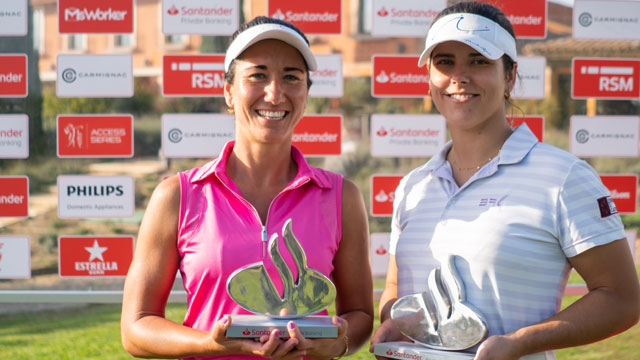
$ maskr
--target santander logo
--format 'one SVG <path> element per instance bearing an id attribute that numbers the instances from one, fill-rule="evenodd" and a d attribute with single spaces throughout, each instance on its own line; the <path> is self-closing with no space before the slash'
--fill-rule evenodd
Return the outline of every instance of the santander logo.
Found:
<path id="1" fill-rule="evenodd" d="M 277 10 L 273 15 L 272 13 L 272 18 L 278 19 L 281 20 L 285 20 L 286 18 L 286 17 L 282 11 L 281 9 L 277 9 Z"/>
<path id="2" fill-rule="evenodd" d="M 389 13 L 384 6 L 377 12 L 377 15 L 381 17 L 385 17 L 389 15 Z"/>
<path id="3" fill-rule="evenodd" d="M 381 137 L 386 137 L 384 136 L 388 135 L 388 132 L 384 129 L 386 128 L 382 127 L 376 132 L 377 135 Z"/>
<path id="4" fill-rule="evenodd" d="M 386 202 L 390 199 L 389 198 L 384 190 L 380 190 L 380 192 L 376 195 L 374 199 L 378 202 Z"/>
<path id="5" fill-rule="evenodd" d="M 387 350 L 386 353 L 386 354 L 391 356 L 392 354 L 393 356 L 393 352 L 391 350 Z"/>
<path id="6" fill-rule="evenodd" d="M 246 336 L 251 334 L 251 332 L 247 329 L 246 329 L 241 333 Z"/>
<path id="7" fill-rule="evenodd" d="M 379 245 L 381 246 L 377 249 L 376 250 L 376 254 L 379 255 L 383 255 L 387 254 L 387 250 L 385 249 L 383 245 Z M 390 350 L 386 353 L 389 355 L 392 355 L 388 353 L 391 351 Z"/>
<path id="8" fill-rule="evenodd" d="M 180 12 L 179 11 L 176 7 L 174 3 L 168 10 L 167 13 L 170 15 L 176 15 Z"/>
<path id="9" fill-rule="evenodd" d="M 383 69 L 375 78 L 378 83 L 386 83 L 388 82 L 390 78 L 389 77 Z"/>

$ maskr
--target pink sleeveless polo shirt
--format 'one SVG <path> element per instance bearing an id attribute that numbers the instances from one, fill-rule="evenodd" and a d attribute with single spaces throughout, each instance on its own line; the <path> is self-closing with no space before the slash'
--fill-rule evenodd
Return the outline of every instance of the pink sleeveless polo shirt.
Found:
<path id="1" fill-rule="evenodd" d="M 181 258 L 180 270 L 187 296 L 187 311 L 183 325 L 210 332 L 214 323 L 226 314 L 249 314 L 231 299 L 226 290 L 227 279 L 237 268 L 257 262 L 263 262 L 277 289 L 282 292 L 280 277 L 267 252 L 263 253 L 263 225 L 265 225 L 267 239 L 277 232 L 279 236 L 279 247 L 285 260 L 296 277 L 296 267 L 282 239 L 282 227 L 287 219 L 292 218 L 292 229 L 306 253 L 308 266 L 330 277 L 333 270 L 333 260 L 341 238 L 341 217 L 342 175 L 309 166 L 301 152 L 292 145 L 291 154 L 298 167 L 297 175 L 280 194 L 275 197 L 269 208 L 266 224 L 262 224 L 256 209 L 240 195 L 240 191 L 226 174 L 226 163 L 234 145 L 232 141 L 226 144 L 220 156 L 202 167 L 179 173 L 181 196 L 177 247 Z M 258 358 L 252 356 L 235 355 L 214 358 L 219 359 Z"/>

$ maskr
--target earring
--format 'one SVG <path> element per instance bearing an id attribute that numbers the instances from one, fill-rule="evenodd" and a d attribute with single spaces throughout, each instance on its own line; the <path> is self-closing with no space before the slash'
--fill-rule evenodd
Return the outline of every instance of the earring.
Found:
<path id="1" fill-rule="evenodd" d="M 235 112 L 233 107 L 231 107 L 227 108 L 228 115 L 229 114 L 234 114 L 234 112 Z"/>
<path id="2" fill-rule="evenodd" d="M 511 96 L 509 92 L 506 89 L 504 92 L 504 96 L 505 100 L 509 100 Z"/>
<path id="3" fill-rule="evenodd" d="M 429 87 L 428 92 L 428 96 L 431 97 L 431 90 Z"/>

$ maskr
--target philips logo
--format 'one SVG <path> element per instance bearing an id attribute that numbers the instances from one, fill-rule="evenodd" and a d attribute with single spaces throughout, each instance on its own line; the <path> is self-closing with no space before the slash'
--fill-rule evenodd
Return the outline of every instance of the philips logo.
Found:
<path id="1" fill-rule="evenodd" d="M 124 188 L 123 185 L 114 186 L 110 185 L 103 185 L 99 186 L 95 185 L 91 185 L 79 186 L 69 185 L 66 192 L 67 196 L 90 197 L 120 196 L 123 196 L 124 192 Z"/>

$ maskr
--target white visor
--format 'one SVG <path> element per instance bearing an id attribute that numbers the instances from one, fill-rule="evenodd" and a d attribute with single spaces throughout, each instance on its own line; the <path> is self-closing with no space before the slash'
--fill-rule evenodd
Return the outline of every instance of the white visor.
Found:
<path id="1" fill-rule="evenodd" d="M 479 52 L 483 56 L 492 60 L 496 60 L 504 54 L 508 55 L 513 61 L 517 61 L 517 55 L 515 39 L 510 33 L 497 23 L 485 17 L 479 15 L 467 13 L 455 13 L 444 16 L 436 21 L 431 27 L 428 32 L 425 43 L 425 49 L 421 55 L 418 64 L 419 67 L 425 65 L 429 59 L 432 51 L 438 44 L 449 41 L 456 41 L 461 42 L 471 47 Z"/>
<path id="2" fill-rule="evenodd" d="M 254 26 L 247 29 L 238 35 L 229 46 L 226 53 L 224 65 L 226 73 L 229 69 L 231 62 L 239 56 L 248 48 L 252 45 L 262 40 L 271 39 L 275 39 L 280 40 L 290 45 L 298 50 L 303 57 L 305 61 L 309 71 L 315 71 L 317 68 L 316 60 L 304 38 L 294 30 L 284 25 L 269 23 Z"/>

